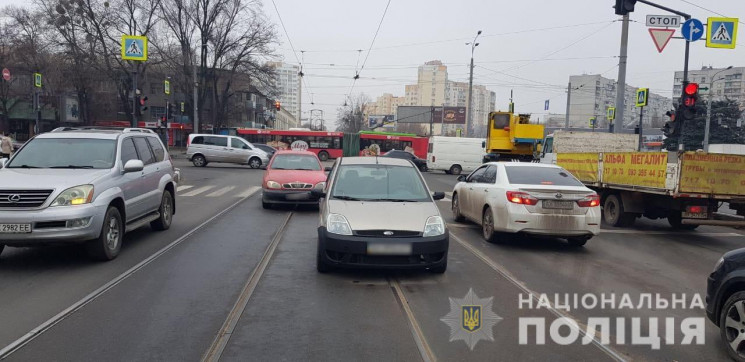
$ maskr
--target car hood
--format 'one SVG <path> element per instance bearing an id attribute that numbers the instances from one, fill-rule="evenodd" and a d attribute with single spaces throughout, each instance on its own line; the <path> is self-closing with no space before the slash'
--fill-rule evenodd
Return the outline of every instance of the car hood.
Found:
<path id="1" fill-rule="evenodd" d="M 269 180 L 277 182 L 281 184 L 299 181 L 300 182 L 316 184 L 320 182 L 326 181 L 327 176 L 324 171 L 293 170 L 283 170 L 269 169 L 265 171 L 264 179 L 264 183 Z"/>
<path id="2" fill-rule="evenodd" d="M 89 184 L 112 171 L 108 169 L 31 169 L 9 168 L 4 168 L 0 170 L 0 189 L 54 189 L 61 190 L 80 185 Z"/>
<path id="3" fill-rule="evenodd" d="M 364 230 L 393 230 L 423 232 L 426 221 L 430 216 L 440 216 L 439 211 L 434 202 L 375 202 L 338 200 L 330 199 L 327 204 L 329 212 L 344 215 L 353 231 Z"/>

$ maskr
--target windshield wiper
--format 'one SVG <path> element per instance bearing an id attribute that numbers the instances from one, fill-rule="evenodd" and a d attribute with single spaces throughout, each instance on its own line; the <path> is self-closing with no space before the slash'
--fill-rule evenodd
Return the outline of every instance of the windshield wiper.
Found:
<path id="1" fill-rule="evenodd" d="M 345 196 L 343 195 L 341 196 L 333 196 L 334 199 L 344 200 L 351 201 L 361 201 L 361 199 L 349 196 Z"/>
<path id="2" fill-rule="evenodd" d="M 58 169 L 62 168 L 73 169 L 90 169 L 94 168 L 93 166 L 85 165 L 69 165 L 65 166 L 53 166 L 48 168 Z"/>
<path id="3" fill-rule="evenodd" d="M 13 166 L 9 166 L 6 168 L 23 168 L 28 169 L 37 168 L 41 168 L 37 166 L 31 166 L 24 164 L 25 165 Z"/>

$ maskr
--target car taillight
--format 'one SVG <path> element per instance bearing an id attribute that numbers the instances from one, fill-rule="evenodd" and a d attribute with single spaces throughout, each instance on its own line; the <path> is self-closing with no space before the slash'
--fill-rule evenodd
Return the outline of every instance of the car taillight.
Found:
<path id="1" fill-rule="evenodd" d="M 506 194 L 508 201 L 518 204 L 531 205 L 537 205 L 538 199 L 526 193 L 522 192 L 507 191 Z"/>
<path id="2" fill-rule="evenodd" d="M 591 195 L 577 201 L 578 205 L 581 207 L 598 207 L 600 204 L 600 200 L 599 195 L 595 194 L 596 195 Z"/>
<path id="3" fill-rule="evenodd" d="M 686 208 L 688 213 L 702 213 L 706 212 L 706 209 L 703 207 L 705 206 L 689 206 Z"/>

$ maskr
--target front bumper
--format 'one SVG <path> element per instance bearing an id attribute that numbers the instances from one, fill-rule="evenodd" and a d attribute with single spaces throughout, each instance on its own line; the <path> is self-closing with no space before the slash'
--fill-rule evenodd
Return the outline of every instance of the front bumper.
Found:
<path id="1" fill-rule="evenodd" d="M 449 245 L 449 234 L 446 229 L 445 235 L 431 237 L 404 237 L 398 238 L 390 237 L 347 236 L 328 233 L 325 227 L 318 227 L 318 257 L 323 259 L 326 263 L 336 267 L 365 268 L 423 269 L 437 267 L 446 263 Z M 412 255 L 368 255 L 368 243 L 380 243 L 401 244 L 410 243 L 412 248 Z"/>
<path id="2" fill-rule="evenodd" d="M 712 273 L 707 279 L 707 291 L 705 299 L 706 303 L 706 314 L 709 320 L 718 325 L 718 310 L 717 303 L 714 299 L 716 295 L 716 292 L 719 286 L 718 279 L 713 278 L 715 273 Z"/>
<path id="3" fill-rule="evenodd" d="M 15 224 L 32 224 L 32 233 L 0 233 L 0 244 L 12 246 L 27 246 L 51 244 L 61 244 L 80 243 L 99 237 L 107 205 L 97 206 L 90 204 L 75 206 L 48 207 L 40 210 L 0 210 L 0 223 Z M 71 220 L 89 218 L 87 225 L 77 227 L 67 227 L 61 224 Z"/>
<path id="4" fill-rule="evenodd" d="M 592 236 L 600 234 L 600 213 L 599 208 L 589 208 L 586 214 L 578 215 L 544 214 L 529 212 L 524 205 L 510 204 L 506 222 L 506 229 L 501 231 L 539 235 L 562 237 L 585 236 Z M 495 214 L 495 220 L 499 216 Z"/>
<path id="5" fill-rule="evenodd" d="M 276 190 L 262 189 L 262 201 L 266 203 L 277 204 L 310 204 L 317 205 L 319 201 L 318 199 L 314 198 L 310 195 L 310 190 L 301 191 L 291 190 Z"/>

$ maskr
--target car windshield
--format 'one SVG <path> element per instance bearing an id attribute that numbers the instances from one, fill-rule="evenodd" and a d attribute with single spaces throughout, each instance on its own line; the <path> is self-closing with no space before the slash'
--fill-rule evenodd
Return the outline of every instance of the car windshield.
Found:
<path id="1" fill-rule="evenodd" d="M 270 169 L 289 170 L 303 170 L 320 171 L 322 167 L 316 157 L 309 155 L 285 154 L 276 155 L 269 167 Z"/>
<path id="2" fill-rule="evenodd" d="M 107 169 L 114 167 L 116 150 L 116 140 L 102 139 L 58 138 L 37 138 L 32 140 L 21 149 L 7 166 L 9 168 L 78 168 Z"/>
<path id="3" fill-rule="evenodd" d="M 341 165 L 337 174 L 332 191 L 332 197 L 339 199 L 349 199 L 373 201 L 429 201 L 430 197 L 425 185 L 413 167 L 406 166 L 379 165 Z"/>
<path id="4" fill-rule="evenodd" d="M 584 185 L 563 168 L 549 167 L 511 166 L 505 167 L 509 183 L 513 184 L 534 185 L 576 186 L 582 186 Z"/>

